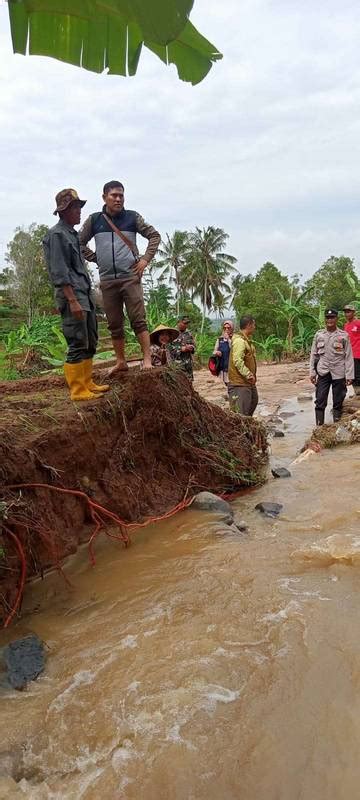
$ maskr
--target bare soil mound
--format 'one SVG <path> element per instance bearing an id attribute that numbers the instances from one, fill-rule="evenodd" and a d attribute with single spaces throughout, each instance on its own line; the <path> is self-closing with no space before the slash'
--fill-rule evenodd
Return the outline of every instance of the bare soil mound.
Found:
<path id="1" fill-rule="evenodd" d="M 257 421 L 224 412 L 203 400 L 193 389 L 186 376 L 172 369 L 162 369 L 128 374 L 102 398 L 77 405 L 71 402 L 61 379 L 54 378 L 8 383 L 2 396 L 0 417 L 0 618 L 8 620 L 15 603 L 19 603 L 24 580 L 62 562 L 81 542 L 88 541 L 94 533 L 94 525 L 99 529 L 114 521 L 93 510 L 101 506 L 127 523 L 139 523 L 150 517 L 161 516 L 204 488 L 221 494 L 263 482 L 266 459 L 266 439 L 264 427 Z M 46 484 L 49 488 L 30 487 L 16 488 L 21 484 Z M 73 490 L 71 494 L 57 489 Z"/>

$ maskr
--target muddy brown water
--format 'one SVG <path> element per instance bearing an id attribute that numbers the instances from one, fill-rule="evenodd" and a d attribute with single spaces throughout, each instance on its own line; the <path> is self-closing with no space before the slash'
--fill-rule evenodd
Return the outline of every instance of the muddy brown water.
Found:
<path id="1" fill-rule="evenodd" d="M 358 486 L 360 477 L 360 448 L 356 446 L 322 453 L 291 467 L 292 478 L 272 481 L 234 502 L 235 509 L 249 525 L 249 534 L 232 535 L 217 518 L 189 510 L 171 520 L 135 534 L 132 547 L 126 551 L 110 540 L 98 542 L 96 569 L 91 568 L 84 549 L 66 567 L 74 588 L 70 591 L 55 574 L 29 587 L 22 621 L 1 636 L 0 645 L 31 630 L 48 643 L 47 672 L 23 693 L 1 691 L 0 766 L 3 775 L 12 773 L 18 785 L 0 781 L 0 797 L 41 799 L 179 800 L 348 800 L 359 797 L 360 701 L 360 551 Z M 312 424 L 313 405 L 292 400 L 283 408 L 297 413 L 285 420 L 286 438 L 272 441 L 272 463 L 289 466 Z M 279 519 L 266 519 L 253 509 L 260 500 L 281 501 L 285 507 Z"/>

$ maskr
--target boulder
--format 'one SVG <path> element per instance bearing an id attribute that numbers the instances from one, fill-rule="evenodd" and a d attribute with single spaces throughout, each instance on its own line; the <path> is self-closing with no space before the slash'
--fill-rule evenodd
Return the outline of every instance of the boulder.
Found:
<path id="1" fill-rule="evenodd" d="M 274 517 L 278 516 L 283 508 L 283 505 L 278 503 L 272 502 L 259 502 L 255 507 L 256 510 L 258 510 L 266 516 L 270 517 Z"/>
<path id="2" fill-rule="evenodd" d="M 335 438 L 336 442 L 339 443 L 346 443 L 350 441 L 351 439 L 351 432 L 345 426 L 341 425 L 336 429 Z"/>
<path id="3" fill-rule="evenodd" d="M 275 430 L 274 433 L 274 438 L 281 438 L 285 437 L 285 433 L 283 431 L 279 430 Z"/>
<path id="4" fill-rule="evenodd" d="M 287 468 L 283 467 L 276 467 L 270 470 L 274 478 L 282 478 L 291 477 L 291 473 Z"/>
<path id="5" fill-rule="evenodd" d="M 227 519 L 230 518 L 232 523 L 234 517 L 234 513 L 231 505 L 220 497 L 210 492 L 204 491 L 197 494 L 191 505 L 191 510 L 208 511 L 225 515 Z"/>
<path id="6" fill-rule="evenodd" d="M 16 689 L 21 690 L 26 686 L 28 682 L 34 680 L 43 672 L 45 665 L 44 644 L 36 635 L 32 634 L 23 638 L 14 641 L 4 648 L 3 656 L 8 672 L 8 680 L 11 686 Z"/>

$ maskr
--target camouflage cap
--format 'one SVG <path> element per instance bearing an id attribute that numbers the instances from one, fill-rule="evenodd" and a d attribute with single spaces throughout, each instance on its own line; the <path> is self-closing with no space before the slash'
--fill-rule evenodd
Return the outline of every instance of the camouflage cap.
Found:
<path id="1" fill-rule="evenodd" d="M 55 198 L 56 205 L 56 209 L 53 213 L 55 215 L 66 210 L 73 202 L 77 201 L 82 208 L 85 204 L 87 200 L 80 200 L 80 199 L 75 189 L 70 188 L 62 190 L 58 192 Z"/>
<path id="2" fill-rule="evenodd" d="M 355 303 L 347 303 L 349 304 L 345 304 L 343 309 L 344 311 L 348 310 L 352 311 L 356 311 L 356 307 Z"/>
<path id="3" fill-rule="evenodd" d="M 190 322 L 190 319 L 188 315 L 184 314 L 185 315 L 181 315 L 178 319 L 178 322 L 183 322 L 187 324 L 191 323 Z"/>

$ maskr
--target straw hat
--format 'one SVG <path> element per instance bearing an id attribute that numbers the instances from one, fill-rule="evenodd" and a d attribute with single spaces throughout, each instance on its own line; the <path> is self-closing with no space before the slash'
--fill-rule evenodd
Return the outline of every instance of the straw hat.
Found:
<path id="1" fill-rule="evenodd" d="M 170 341 L 174 341 L 179 335 L 179 330 L 160 324 L 150 333 L 150 342 L 153 344 L 157 344 L 160 333 L 166 333 L 170 336 Z"/>

